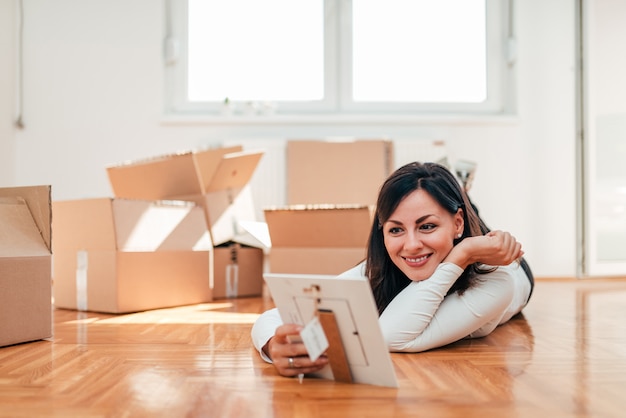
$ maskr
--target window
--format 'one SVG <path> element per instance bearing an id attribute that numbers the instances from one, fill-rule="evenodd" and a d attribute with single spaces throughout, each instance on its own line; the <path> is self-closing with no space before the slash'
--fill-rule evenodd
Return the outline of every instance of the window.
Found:
<path id="1" fill-rule="evenodd" d="M 504 111 L 512 63 L 507 48 L 510 43 L 507 3 L 494 0 L 262 0 L 170 0 L 165 47 L 167 110 L 172 113 L 191 113 L 218 114 L 236 104 L 241 113 L 275 112 L 284 114 L 455 113 L 495 113 Z"/>

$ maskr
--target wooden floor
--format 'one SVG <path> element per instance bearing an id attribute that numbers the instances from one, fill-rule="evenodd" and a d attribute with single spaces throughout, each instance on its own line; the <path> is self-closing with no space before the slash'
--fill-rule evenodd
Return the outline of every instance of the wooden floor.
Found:
<path id="1" fill-rule="evenodd" d="M 484 339 L 465 341 L 426 353 L 392 355 L 400 386 L 396 389 L 312 379 L 299 380 L 277 376 L 272 366 L 265 364 L 251 347 L 249 331 L 258 314 L 272 305 L 268 298 L 234 299 L 207 304 L 118 316 L 62 310 L 54 312 L 54 339 L 0 348 L 0 417 L 398 417 L 408 416 L 441 417 L 626 417 L 626 279 L 583 280 L 538 280 L 533 299 L 523 314 Z"/>

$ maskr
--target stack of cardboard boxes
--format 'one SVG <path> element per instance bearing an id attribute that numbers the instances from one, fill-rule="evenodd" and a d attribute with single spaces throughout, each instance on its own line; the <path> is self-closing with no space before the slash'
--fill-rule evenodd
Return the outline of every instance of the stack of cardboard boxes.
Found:
<path id="1" fill-rule="evenodd" d="M 260 151 L 244 151 L 242 146 L 232 146 L 167 156 L 110 167 L 106 170 L 115 195 L 119 197 L 145 199 L 173 199 L 193 202 L 202 209 L 213 245 L 214 266 L 212 270 L 214 275 L 212 293 L 213 298 L 252 296 L 260 295 L 262 291 L 263 243 L 247 229 L 247 225 L 257 223 L 255 207 L 249 183 L 264 153 Z"/>
<path id="2" fill-rule="evenodd" d="M 4 346 L 48 338 L 52 336 L 51 269 L 51 186 L 0 188 L 0 346 Z"/>
<path id="3" fill-rule="evenodd" d="M 293 140 L 286 145 L 288 206 L 264 209 L 265 222 L 258 222 L 249 183 L 263 152 L 243 152 L 242 147 L 228 147 L 168 155 L 111 166 L 107 170 L 114 197 L 85 199 L 51 202 L 50 186 L 0 189 L 0 346 L 46 338 L 52 335 L 52 295 L 55 307 L 113 313 L 121 313 L 207 302 L 220 298 L 262 295 L 263 289 L 262 272 L 338 274 L 363 260 L 378 189 L 393 168 L 393 147 L 389 140 L 353 140 L 347 141 Z M 264 267 L 264 233 L 272 238 L 268 267 Z M 257 237 L 250 232 L 260 228 L 262 233 Z"/>
<path id="4" fill-rule="evenodd" d="M 242 147 L 228 147 L 168 155 L 111 166 L 106 169 L 115 197 L 84 199 L 52 202 L 50 186 L 42 186 L 0 189 L 0 346 L 52 337 L 52 295 L 55 307 L 113 313 L 122 313 L 206 302 L 221 298 L 262 295 L 263 289 L 262 272 L 338 274 L 363 260 L 378 188 L 392 170 L 393 154 L 392 143 L 387 140 L 314 141 L 296 140 L 287 144 L 287 207 L 265 209 L 265 223 L 257 221 L 249 183 L 263 152 L 244 152 Z M 264 267 L 266 240 L 263 234 L 271 236 L 269 269 Z"/>
<path id="5" fill-rule="evenodd" d="M 244 229 L 245 222 L 256 222 L 254 206 L 248 184 L 263 152 L 243 152 L 242 147 L 228 147 L 167 155 L 108 167 L 107 171 L 115 198 L 53 202 L 55 239 L 53 245 L 54 259 L 54 295 L 56 307 L 116 313 L 120 313 L 206 302 L 219 298 L 260 295 L 262 291 L 263 247 Z"/>
<path id="6" fill-rule="evenodd" d="M 392 171 L 394 159 L 392 141 L 384 139 L 361 140 L 350 139 L 346 140 L 292 140 L 287 142 L 287 195 L 288 203 L 287 207 L 266 208 L 264 212 L 272 244 L 269 259 L 269 270 L 273 273 L 338 274 L 353 267 L 365 258 L 366 247 L 379 188 Z"/>

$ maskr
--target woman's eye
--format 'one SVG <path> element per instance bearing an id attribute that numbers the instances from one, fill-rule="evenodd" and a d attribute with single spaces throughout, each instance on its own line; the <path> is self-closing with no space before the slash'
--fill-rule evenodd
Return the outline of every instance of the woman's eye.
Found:
<path id="1" fill-rule="evenodd" d="M 420 226 L 420 230 L 426 231 L 430 231 L 436 228 L 436 225 L 431 223 L 427 223 L 429 224 L 424 224 Z"/>
<path id="2" fill-rule="evenodd" d="M 392 227 L 388 229 L 388 233 L 392 235 L 396 235 L 402 232 L 402 229 L 398 227 Z"/>

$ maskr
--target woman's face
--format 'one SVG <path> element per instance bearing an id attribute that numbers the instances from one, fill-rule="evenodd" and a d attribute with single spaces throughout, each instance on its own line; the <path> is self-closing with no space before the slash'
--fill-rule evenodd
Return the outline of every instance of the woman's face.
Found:
<path id="1" fill-rule="evenodd" d="M 452 249 L 455 237 L 463 231 L 463 219 L 461 209 L 453 215 L 446 210 L 424 190 L 416 190 L 405 197 L 383 226 L 383 234 L 385 247 L 393 263 L 412 281 L 421 281 L 429 278 Z"/>

